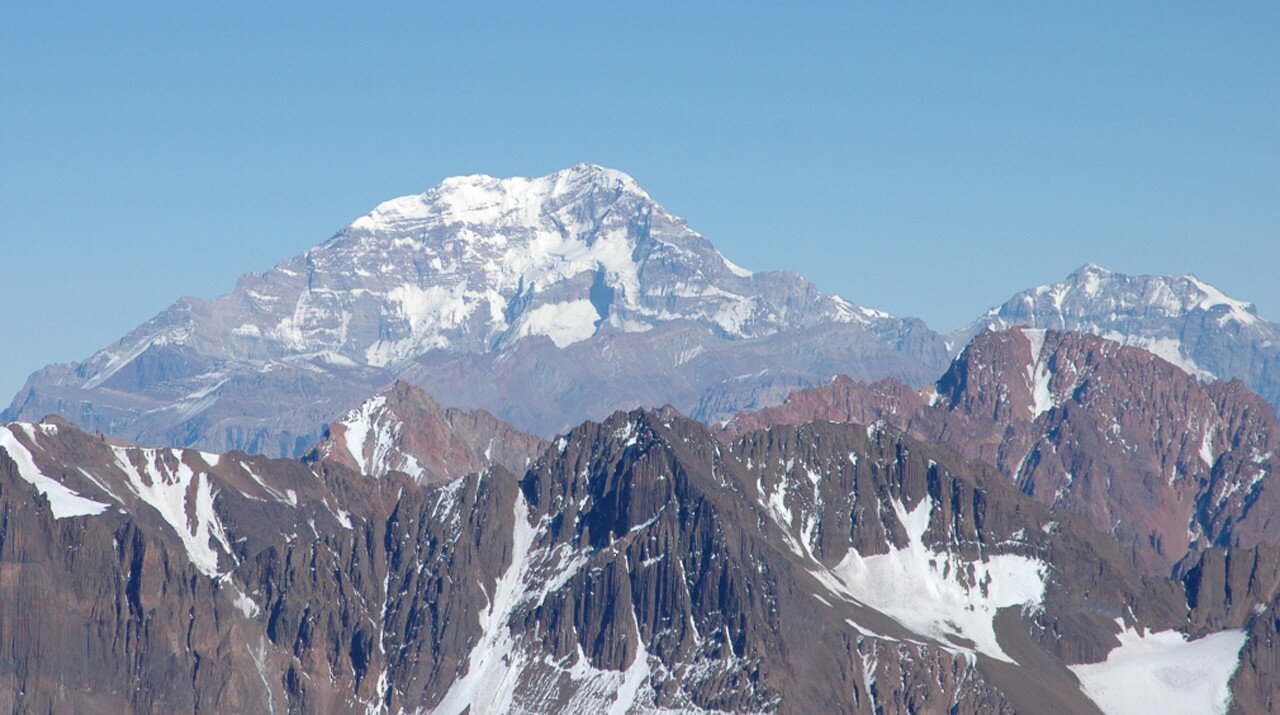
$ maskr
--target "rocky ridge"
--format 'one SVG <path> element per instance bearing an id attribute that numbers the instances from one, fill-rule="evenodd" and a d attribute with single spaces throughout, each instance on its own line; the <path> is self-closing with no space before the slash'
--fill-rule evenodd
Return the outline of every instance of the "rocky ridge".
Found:
<path id="1" fill-rule="evenodd" d="M 1173 652 L 1213 647 L 1225 657 L 1190 680 L 1206 686 L 1178 697 L 1220 699 L 1239 687 L 1272 698 L 1262 672 L 1271 646 L 1245 638 L 1271 622 L 1254 609 L 1216 606 L 1225 590 L 1211 562 L 1197 572 L 1196 619 L 1185 636 L 1187 601 L 1178 582 L 1138 575 L 1114 540 L 1071 513 L 1053 514 L 993 470 L 885 427 L 822 423 L 750 432 L 725 445 L 709 429 L 672 411 L 637 411 L 582 425 L 554 441 L 521 476 L 496 465 L 444 484 L 422 483 L 394 469 L 375 479 L 334 464 L 137 448 L 84 434 L 66 422 L 5 425 L 0 462 L 0 568 L 27 575 L 4 580 L 3 618 L 10 709 L 352 712 L 369 711 L 775 711 L 779 712 L 1090 711 L 1113 669 L 1105 665 L 1116 651 L 1156 638 Z M 55 685 L 75 676 L 84 686 L 71 693 Z M 1257 658 L 1232 665 L 1241 646 Z"/>

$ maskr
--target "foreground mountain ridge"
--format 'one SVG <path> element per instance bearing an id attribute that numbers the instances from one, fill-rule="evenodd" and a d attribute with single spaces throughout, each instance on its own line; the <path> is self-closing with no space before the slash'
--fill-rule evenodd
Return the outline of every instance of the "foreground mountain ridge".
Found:
<path id="1" fill-rule="evenodd" d="M 1197 676 L 1169 693 L 1210 707 L 1275 695 L 1262 670 L 1272 653 L 1263 610 L 1223 605 L 1236 566 L 1199 565 L 1189 641 L 1186 597 L 1181 583 L 1138 575 L 1112 539 L 1069 513 L 1052 514 L 988 468 L 885 427 L 822 423 L 752 432 L 727 445 L 701 425 L 668 410 L 620 413 L 557 438 L 520 477 L 497 465 L 444 484 L 425 484 L 395 469 L 375 478 L 332 463 L 136 448 L 87 435 L 65 422 L 8 425 L 0 462 L 0 510 L 7 525 L 0 556 L 32 576 L 6 582 L 4 618 L 11 709 L 63 709 L 346 712 L 657 711 L 908 712 L 943 710 L 1095 712 L 1106 705 L 1109 678 L 1134 676 L 1108 657 L 1119 648 L 1185 653 Z M 74 694 L 54 685 L 70 676 L 86 685 Z M 98 506 L 61 510 L 69 495 Z M 1210 665 L 1193 657 L 1205 648 L 1219 655 Z M 1276 595 L 1258 582 L 1260 599 Z"/>

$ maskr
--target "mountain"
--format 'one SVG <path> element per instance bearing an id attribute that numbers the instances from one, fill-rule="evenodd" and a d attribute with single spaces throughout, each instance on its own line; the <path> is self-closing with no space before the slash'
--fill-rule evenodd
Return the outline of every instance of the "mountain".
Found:
<path id="1" fill-rule="evenodd" d="M 377 395 L 329 426 L 326 439 L 307 454 L 305 461 L 334 462 L 366 475 L 380 478 L 393 471 L 403 472 L 420 482 L 444 483 L 495 464 L 519 473 L 545 448 L 545 442 L 537 436 L 521 432 L 483 411 L 469 411 L 443 407 L 421 389 L 399 380 L 391 388 Z"/>
<path id="2" fill-rule="evenodd" d="M 726 417 L 747 404 L 729 397 L 754 381 L 770 382 L 770 370 L 788 369 L 800 386 L 819 384 L 837 372 L 922 384 L 946 364 L 945 345 L 919 321 L 899 319 L 822 292 L 790 272 L 752 273 L 729 262 L 704 238 L 658 204 L 624 173 L 584 163 L 537 179 L 472 176 L 449 179 L 427 192 L 385 202 L 322 244 L 261 274 L 243 275 L 232 292 L 213 300 L 185 298 L 81 363 L 51 366 L 33 374 L 1 418 L 30 421 L 55 412 L 89 429 L 144 442 L 193 446 L 216 451 L 236 449 L 276 456 L 301 454 L 320 439 L 323 426 L 402 377 L 454 407 L 485 409 L 518 428 L 547 436 L 618 408 L 669 403 L 689 413 L 703 403 L 704 393 L 731 382 L 706 418 Z"/>
<path id="3" fill-rule="evenodd" d="M 984 328 L 999 330 L 1020 325 L 1036 328 L 1090 333 L 1151 351 L 1192 374 L 1205 379 L 1239 379 L 1280 410 L 1280 325 L 1260 318 L 1254 305 L 1231 298 L 1192 275 L 1179 276 L 1123 275 L 1089 263 L 1068 276 L 1064 281 L 1023 291 L 947 338 L 956 351 Z"/>
<path id="4" fill-rule="evenodd" d="M 1088 334 L 1016 328 L 999 332 L 985 331 L 973 339 L 934 386 L 921 393 L 891 380 L 869 385 L 844 378 L 794 394 L 782 405 L 737 417 L 722 428 L 723 439 L 768 426 L 824 420 L 868 423 L 881 420 L 923 439 L 946 443 L 967 457 L 995 465 L 1007 480 L 1054 509 L 1080 513 L 1121 542 L 1142 572 L 1165 575 L 1206 547 L 1243 548 L 1280 541 L 1275 530 L 1280 520 L 1280 491 L 1269 488 L 1268 476 L 1280 469 L 1280 425 L 1271 406 L 1237 381 L 1204 383 L 1156 355 Z"/>
<path id="5" fill-rule="evenodd" d="M 0 426 L 0 570 L 3 707 L 14 711 L 497 712 L 1118 712 L 1133 693 L 1161 712 L 1224 712 L 1231 697 L 1248 706 L 1273 700 L 1279 691 L 1265 668 L 1277 658 L 1272 605 L 1235 602 L 1274 595 L 1276 561 L 1263 552 L 1209 550 L 1179 581 L 1141 576 L 1110 537 L 1071 513 L 1054 514 L 986 466 L 883 426 L 820 423 L 750 432 L 725 445 L 706 427 L 669 410 L 621 412 L 558 437 L 521 476 L 495 466 L 444 484 L 419 482 L 395 469 L 376 479 L 333 464 L 125 446 L 59 422 Z M 1257 580 L 1239 581 L 1251 563 Z"/>

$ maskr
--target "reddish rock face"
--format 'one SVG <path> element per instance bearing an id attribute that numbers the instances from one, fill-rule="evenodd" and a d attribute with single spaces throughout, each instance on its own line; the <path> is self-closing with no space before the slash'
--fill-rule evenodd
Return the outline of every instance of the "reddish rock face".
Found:
<path id="1" fill-rule="evenodd" d="M 329 426 L 326 437 L 304 460 L 332 462 L 373 477 L 381 477 L 392 471 L 402 472 L 422 483 L 443 483 L 497 464 L 513 472 L 522 472 L 546 444 L 540 437 L 520 431 L 482 410 L 464 410 L 443 407 L 421 389 L 401 381 Z"/>
<path id="2" fill-rule="evenodd" d="M 824 387 L 794 393 L 784 405 L 737 417 L 721 430 L 725 438 L 767 425 L 803 423 L 814 419 L 863 422 L 882 420 L 921 438 L 946 443 L 966 457 L 992 464 L 1024 491 L 1054 508 L 1084 513 L 1099 529 L 1112 533 L 1129 552 L 1135 564 L 1146 573 L 1168 575 L 1177 562 L 1209 546 L 1249 547 L 1274 540 L 1280 514 L 1280 491 L 1267 489 L 1268 477 L 1280 464 L 1280 430 L 1271 406 L 1237 381 L 1204 383 L 1150 353 L 1086 334 L 1013 329 L 979 334 L 931 389 L 920 395 L 893 380 L 868 385 L 840 377 Z"/>

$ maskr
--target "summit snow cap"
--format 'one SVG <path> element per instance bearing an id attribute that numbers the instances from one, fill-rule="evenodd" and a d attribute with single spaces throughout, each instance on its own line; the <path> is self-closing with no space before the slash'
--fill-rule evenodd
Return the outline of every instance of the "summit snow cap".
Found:
<path id="1" fill-rule="evenodd" d="M 477 174 L 447 178 L 437 186 L 421 194 L 404 196 L 381 203 L 372 212 L 351 223 L 351 229 L 377 230 L 390 227 L 401 221 L 436 219 L 443 223 L 490 224 L 497 222 L 536 224 L 543 219 L 541 215 L 547 206 L 566 202 L 593 192 L 613 192 L 617 195 L 626 194 L 644 201 L 652 200 L 633 178 L 623 172 L 589 163 L 580 163 L 546 176 L 533 178 L 521 177 L 499 178 L 484 174 Z"/>

